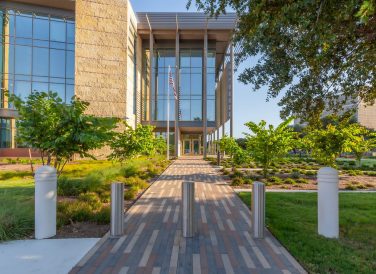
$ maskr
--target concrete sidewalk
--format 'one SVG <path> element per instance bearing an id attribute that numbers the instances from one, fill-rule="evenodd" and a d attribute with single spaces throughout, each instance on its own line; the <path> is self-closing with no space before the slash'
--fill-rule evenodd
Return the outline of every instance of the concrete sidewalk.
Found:
<path id="1" fill-rule="evenodd" d="M 95 244 L 100 239 L 94 238 L 87 238 L 85 239 L 57 239 L 35 240 L 23 240 L 6 242 L 0 243 L 0 274 L 66 274 Z"/>

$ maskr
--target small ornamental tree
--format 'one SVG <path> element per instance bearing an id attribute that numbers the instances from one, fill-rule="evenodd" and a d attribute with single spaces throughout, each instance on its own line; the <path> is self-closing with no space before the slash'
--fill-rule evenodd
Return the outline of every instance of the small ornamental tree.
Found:
<path id="1" fill-rule="evenodd" d="M 363 127 L 359 126 L 357 130 L 359 134 L 353 134 L 355 135 L 350 142 L 350 148 L 352 152 L 355 156 L 359 167 L 361 164 L 361 160 L 365 153 L 366 153 L 376 148 L 376 133 L 372 132 L 371 132 L 367 129 Z"/>
<path id="2" fill-rule="evenodd" d="M 113 135 L 113 130 L 116 126 L 116 118 L 100 118 L 84 114 L 89 104 L 74 97 L 69 104 L 64 103 L 57 93 L 51 92 L 34 92 L 27 97 L 25 101 L 14 95 L 10 95 L 9 99 L 14 105 L 19 115 L 17 122 L 17 141 L 23 145 L 40 151 L 43 165 L 52 165 L 57 169 L 58 175 L 60 175 L 66 163 L 72 159 L 73 155 L 77 154 L 83 157 L 95 158 L 89 151 L 101 148 Z"/>
<path id="3" fill-rule="evenodd" d="M 218 141 L 219 149 L 229 155 L 231 159 L 232 159 L 234 155 L 239 148 L 239 146 L 234 138 L 225 135 Z"/>
<path id="4" fill-rule="evenodd" d="M 219 146 L 220 151 L 222 151 L 229 155 L 233 166 L 234 166 L 234 156 L 237 154 L 239 154 L 237 160 L 241 159 L 240 158 L 240 153 L 241 148 L 240 147 L 234 138 L 224 135 L 217 143 Z"/>
<path id="5" fill-rule="evenodd" d="M 258 124 L 251 122 L 244 124 L 251 130 L 252 134 L 246 134 L 247 142 L 247 148 L 248 152 L 253 159 L 258 163 L 262 165 L 264 177 L 267 177 L 270 166 L 288 153 L 294 146 L 294 140 L 295 134 L 292 129 L 288 126 L 293 118 L 291 118 L 281 123 L 281 124 L 276 127 L 272 125 L 267 126 L 265 121 L 263 120 Z"/>
<path id="6" fill-rule="evenodd" d="M 375 145 L 374 139 L 367 129 L 359 124 L 350 122 L 351 116 L 344 116 L 339 119 L 332 116 L 333 121 L 332 122 L 315 129 L 309 128 L 308 133 L 304 138 L 306 145 L 310 149 L 311 155 L 323 164 L 334 167 L 336 166 L 336 160 L 343 152 L 353 152 L 355 155 L 359 163 L 364 153 L 372 149 Z"/>
<path id="7" fill-rule="evenodd" d="M 122 162 L 129 159 L 143 155 L 149 156 L 153 155 L 157 153 L 162 153 L 166 151 L 166 145 L 164 141 L 161 137 L 156 138 L 153 132 L 154 127 L 149 125 L 144 125 L 140 124 L 134 129 L 124 122 L 124 126 L 125 128 L 123 132 L 117 133 L 111 142 L 110 145 L 112 152 L 109 156 L 109 159 L 116 160 Z"/>

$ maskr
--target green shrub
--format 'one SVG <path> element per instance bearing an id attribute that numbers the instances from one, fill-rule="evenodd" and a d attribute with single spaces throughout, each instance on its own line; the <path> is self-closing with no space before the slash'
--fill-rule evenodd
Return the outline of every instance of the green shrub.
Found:
<path id="1" fill-rule="evenodd" d="M 105 190 L 107 191 L 103 191 L 98 194 L 100 199 L 102 203 L 110 203 L 110 201 L 111 191 L 109 190 Z"/>
<path id="2" fill-rule="evenodd" d="M 57 219 L 58 225 L 66 225 L 70 223 L 71 221 L 74 222 L 79 222 L 90 221 L 93 214 L 93 210 L 91 206 L 87 203 L 82 201 L 62 201 L 58 203 L 57 208 Z"/>
<path id="3" fill-rule="evenodd" d="M 298 178 L 296 181 L 296 183 L 301 184 L 308 184 L 309 182 L 307 179 L 303 178 Z"/>
<path id="4" fill-rule="evenodd" d="M 234 177 L 231 184 L 233 186 L 240 186 L 244 184 L 244 179 L 241 177 Z"/>
<path id="5" fill-rule="evenodd" d="M 301 176 L 300 172 L 296 171 L 295 171 L 291 173 L 291 178 L 296 179 L 300 178 Z"/>
<path id="6" fill-rule="evenodd" d="M 361 175 L 364 173 L 362 171 L 358 170 L 349 170 L 348 172 L 347 170 L 347 174 L 350 176 L 354 176 Z"/>
<path id="7" fill-rule="evenodd" d="M 245 178 L 244 180 L 244 184 L 251 185 L 253 182 L 254 181 L 250 178 Z"/>
<path id="8" fill-rule="evenodd" d="M 243 178 L 244 176 L 244 174 L 240 171 L 236 169 L 235 169 L 231 175 L 230 177 L 233 178 L 238 178 L 236 177 Z"/>
<path id="9" fill-rule="evenodd" d="M 231 173 L 226 169 L 224 169 L 223 174 L 224 175 L 228 175 Z"/>
<path id="10" fill-rule="evenodd" d="M 314 176 L 318 173 L 317 172 L 313 171 L 306 171 L 306 173 L 304 173 L 308 176 Z"/>
<path id="11" fill-rule="evenodd" d="M 127 200 L 134 200 L 136 197 L 139 191 L 140 190 L 136 187 L 131 186 L 130 188 L 129 186 L 129 188 L 125 190 L 124 195 L 124 199 Z"/>
<path id="12" fill-rule="evenodd" d="M 16 204 L 12 206 L 8 206 L 0 205 L 0 242 L 3 241 L 15 239 L 21 239 L 30 235 L 34 228 L 34 218 L 25 218 L 25 216 L 28 216 L 30 208 L 23 207 Z"/>
<path id="13" fill-rule="evenodd" d="M 359 182 L 353 181 L 349 183 L 345 188 L 347 190 L 354 190 L 363 189 L 367 189 L 367 186 Z"/>
<path id="14" fill-rule="evenodd" d="M 268 178 L 268 182 L 270 182 L 276 184 L 280 184 L 282 181 L 282 179 L 276 176 L 272 176 Z"/>
<path id="15" fill-rule="evenodd" d="M 104 188 L 105 184 L 104 178 L 98 173 L 91 173 L 89 174 L 83 178 L 82 183 L 82 188 L 83 192 L 97 192 Z"/>
<path id="16" fill-rule="evenodd" d="M 103 206 L 93 217 L 92 221 L 96 222 L 98 224 L 109 224 L 110 222 L 110 210 L 111 212 L 110 206 Z"/>
<path id="17" fill-rule="evenodd" d="M 136 188 L 136 189 L 141 190 L 142 190 L 147 188 L 149 184 L 144 180 L 138 177 L 130 177 L 125 180 L 125 185 Z"/>
<path id="18" fill-rule="evenodd" d="M 70 179 L 66 177 L 60 177 L 58 180 L 57 191 L 59 196 L 78 196 L 79 194 L 84 192 L 81 179 Z"/>
<path id="19" fill-rule="evenodd" d="M 288 178 L 284 180 L 284 184 L 288 184 L 292 185 L 296 184 L 296 181 L 295 180 L 291 178 Z"/>
<path id="20" fill-rule="evenodd" d="M 127 165 L 121 169 L 121 172 L 120 172 L 122 176 L 127 178 L 128 177 L 136 176 L 138 174 L 139 170 L 134 164 L 129 164 Z"/>
<path id="21" fill-rule="evenodd" d="M 367 171 L 362 173 L 365 175 L 370 176 L 376 176 L 376 171 Z"/>
<path id="22" fill-rule="evenodd" d="M 81 193 L 78 197 L 78 200 L 89 204 L 92 208 L 93 210 L 97 210 L 101 208 L 102 207 L 102 203 L 100 198 L 97 193 L 89 192 L 85 193 Z"/>

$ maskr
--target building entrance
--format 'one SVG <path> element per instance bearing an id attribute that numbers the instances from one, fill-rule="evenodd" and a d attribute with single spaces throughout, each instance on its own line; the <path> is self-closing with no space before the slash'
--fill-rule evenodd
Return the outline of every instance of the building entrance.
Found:
<path id="1" fill-rule="evenodd" d="M 200 140 L 199 136 L 184 136 L 183 143 L 183 155 L 198 155 L 202 154 L 201 151 L 201 147 Z"/>

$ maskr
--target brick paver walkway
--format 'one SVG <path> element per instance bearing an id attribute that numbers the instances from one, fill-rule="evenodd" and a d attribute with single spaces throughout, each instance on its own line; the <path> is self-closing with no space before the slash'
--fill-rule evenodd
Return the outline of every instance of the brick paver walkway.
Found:
<path id="1" fill-rule="evenodd" d="M 70 273 L 204 273 L 304 273 L 304 270 L 270 233 L 266 231 L 266 237 L 262 240 L 252 239 L 251 232 L 250 211 L 224 181 L 216 169 L 203 160 L 197 157 L 184 157 L 174 162 L 125 215 L 125 232 L 122 238 L 112 238 L 105 236 L 78 264 Z M 182 238 L 181 221 L 181 183 L 184 180 L 196 181 L 196 217 L 198 221 L 198 235 L 193 238 Z"/>

